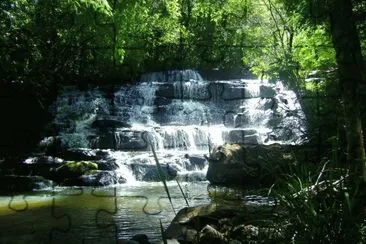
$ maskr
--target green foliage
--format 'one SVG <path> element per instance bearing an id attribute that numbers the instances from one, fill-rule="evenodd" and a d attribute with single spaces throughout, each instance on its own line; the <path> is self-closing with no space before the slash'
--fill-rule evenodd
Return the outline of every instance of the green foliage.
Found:
<path id="1" fill-rule="evenodd" d="M 294 58 L 299 64 L 301 68 L 302 77 L 306 77 L 310 71 L 317 70 L 326 70 L 336 65 L 335 60 L 335 52 L 332 46 L 331 41 L 324 26 L 319 25 L 315 27 L 310 27 L 301 29 L 295 38 L 294 42 L 296 47 L 294 50 Z"/>
<path id="2" fill-rule="evenodd" d="M 348 180 L 348 176 L 342 170 L 331 168 L 326 168 L 327 163 L 320 171 L 314 171 L 304 168 L 296 173 L 288 175 L 275 188 L 274 195 L 279 201 L 279 208 L 283 210 L 281 220 L 283 228 L 283 235 L 286 242 L 299 243 L 342 243 L 346 242 L 357 243 L 361 243 L 362 235 L 362 230 L 361 226 L 364 225 L 365 211 L 362 198 L 360 195 L 360 190 L 355 183 Z"/>
<path id="3" fill-rule="evenodd" d="M 43 75 L 45 79 L 56 76 L 60 80 L 68 80 L 76 77 L 97 79 L 114 72 L 123 71 L 128 67 L 131 75 L 145 71 L 167 68 L 199 67 L 226 68 L 249 66 L 256 75 L 271 78 L 282 78 L 296 80 L 311 69 L 326 69 L 335 64 L 333 51 L 329 49 L 329 40 L 324 26 L 309 28 L 300 12 L 310 9 L 300 1 L 263 0 L 259 1 L 241 0 L 226 0 L 216 1 L 206 0 L 160 1 L 146 0 L 131 1 L 97 0 L 25 1 L 13 1 L 9 0 L 1 5 L 4 17 L 0 24 L 4 34 L 0 40 L 10 44 L 17 43 L 15 49 L 20 51 L 17 56 L 11 55 L 11 50 L 3 50 L 2 61 L 7 81 L 15 78 L 24 81 L 20 74 L 28 77 L 32 72 Z M 10 32 L 5 30 L 9 28 L 9 22 L 12 27 Z"/>

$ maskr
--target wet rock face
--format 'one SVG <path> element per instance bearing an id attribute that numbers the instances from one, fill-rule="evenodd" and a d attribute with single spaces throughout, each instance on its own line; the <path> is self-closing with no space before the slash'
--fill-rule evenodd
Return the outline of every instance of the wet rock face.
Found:
<path id="1" fill-rule="evenodd" d="M 3 175 L 5 176 L 0 176 L 0 194 L 11 194 L 24 192 L 28 192 L 33 190 L 40 189 L 47 187 L 51 187 L 53 184 L 53 182 L 42 177 L 38 176 L 21 176 L 7 175 Z"/>
<path id="2" fill-rule="evenodd" d="M 286 165 L 288 166 L 296 161 L 289 146 L 271 145 L 241 146 L 237 144 L 226 144 L 221 146 L 213 148 L 213 149 L 209 158 L 209 167 L 207 173 L 207 178 L 212 184 L 225 185 L 235 185 L 239 186 L 252 185 L 269 185 L 273 182 L 276 168 L 281 165 Z"/>
<path id="3" fill-rule="evenodd" d="M 153 165 L 140 163 L 134 163 L 136 164 L 131 164 L 131 168 L 137 180 L 144 181 L 153 181 L 157 182 L 161 181 L 161 179 L 158 171 L 158 167 L 157 165 Z M 177 176 L 178 171 L 176 167 L 172 165 L 166 164 L 161 164 L 162 173 L 163 173 L 166 180 L 172 180 L 176 178 Z"/>
<path id="4" fill-rule="evenodd" d="M 244 224 L 242 223 L 253 222 L 259 223 L 261 218 L 265 215 L 267 219 L 273 218 L 273 209 L 269 208 L 263 208 L 259 206 L 252 208 L 247 208 L 244 204 L 239 206 L 237 202 L 234 206 L 215 204 L 204 205 L 193 207 L 188 207 L 180 210 L 166 230 L 166 237 L 176 239 L 182 243 L 257 243 L 259 235 L 264 233 L 264 229 L 250 224 Z"/>
<path id="5" fill-rule="evenodd" d="M 58 140 L 43 140 L 43 147 L 53 143 L 62 148 L 85 148 L 127 150 L 147 150 L 148 146 L 142 135 L 144 131 L 155 131 L 155 137 L 159 137 L 162 148 L 169 149 L 186 146 L 192 148 L 196 147 L 207 146 L 207 133 L 199 141 L 196 137 L 204 131 L 207 126 L 219 128 L 211 138 L 220 138 L 221 142 L 245 144 L 257 144 L 281 142 L 290 143 L 300 143 L 305 133 L 305 118 L 295 93 L 283 87 L 282 83 L 274 84 L 265 81 L 240 79 L 234 80 L 226 80 L 206 81 L 194 70 L 175 70 L 165 72 L 157 72 L 144 75 L 138 84 L 116 87 L 108 92 L 99 88 L 82 91 L 74 87 L 66 87 L 53 106 L 55 118 L 49 127 L 54 128 L 53 135 Z M 172 125 L 180 125 L 175 127 L 176 131 L 172 130 Z M 248 134 L 249 129 L 256 132 Z M 291 128 L 291 134 L 285 128 Z M 193 125 L 188 130 L 187 125 Z"/>
<path id="6" fill-rule="evenodd" d="M 75 186 L 73 185 L 82 186 L 91 186 L 95 187 L 102 186 L 106 186 L 116 184 L 121 184 L 126 182 L 127 181 L 123 177 L 119 176 L 113 171 L 98 171 L 100 170 L 89 173 L 90 174 L 85 174 L 75 178 L 70 178 L 66 179 L 61 183 L 64 185 Z"/>
<path id="7" fill-rule="evenodd" d="M 284 144 L 301 143 L 305 134 L 305 119 L 295 93 L 285 88 L 281 82 L 275 84 L 260 80 L 248 80 L 242 79 L 209 81 L 203 79 L 195 70 L 175 70 L 171 71 L 150 73 L 142 76 L 139 82 L 106 89 L 102 87 L 81 90 L 76 87 L 65 87 L 51 108 L 54 118 L 45 131 L 46 136 L 39 144 L 39 152 L 48 155 L 33 164 L 26 165 L 21 174 L 35 173 L 65 184 L 97 185 L 114 184 L 120 180 L 108 173 L 115 170 L 127 180 L 156 181 L 160 180 L 155 163 L 151 155 L 151 149 L 155 148 L 161 161 L 162 169 L 167 180 L 178 178 L 184 180 L 204 180 L 207 162 L 203 156 L 215 145 L 227 144 L 211 152 L 209 170 L 206 175 L 213 184 L 238 184 L 261 181 L 268 176 L 263 172 L 263 162 L 276 164 L 280 156 L 260 145 L 279 142 Z M 94 172 L 82 172 L 78 174 L 66 173 L 59 167 L 67 161 L 89 161 L 98 165 Z M 59 163 L 55 157 L 62 158 L 65 162 Z"/>

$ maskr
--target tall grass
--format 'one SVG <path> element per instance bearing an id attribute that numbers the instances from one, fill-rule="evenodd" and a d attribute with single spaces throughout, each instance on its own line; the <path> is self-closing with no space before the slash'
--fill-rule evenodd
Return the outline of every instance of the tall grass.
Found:
<path id="1" fill-rule="evenodd" d="M 159 177 L 164 186 L 165 192 L 167 195 L 168 199 L 170 203 L 174 213 L 176 214 L 176 213 L 172 200 L 169 190 L 167 185 L 166 180 L 165 174 L 163 170 L 156 154 L 156 152 L 153 143 L 150 143 L 150 145 L 154 158 L 155 161 L 157 166 L 158 172 Z"/>
<path id="2" fill-rule="evenodd" d="M 162 168 L 156 153 L 155 147 L 153 143 L 151 142 L 150 135 L 145 135 L 146 137 L 145 139 L 147 140 L 153 154 L 154 159 L 158 170 L 158 174 L 160 179 L 164 186 L 164 189 L 169 201 L 173 211 L 175 215 L 176 213 L 175 209 L 174 207 L 169 189 L 167 185 L 165 174 Z M 167 239 L 165 235 L 165 231 L 163 226 L 161 220 L 159 220 L 161 233 L 163 242 L 165 244 L 167 243 Z M 188 200 L 184 193 L 182 188 L 177 178 L 176 181 L 187 206 L 189 206 Z"/>
<path id="3" fill-rule="evenodd" d="M 317 171 L 308 170 L 304 167 L 296 173 L 284 175 L 282 180 L 275 186 L 270 194 L 279 200 L 278 210 L 282 212 L 279 222 L 283 228 L 283 237 L 286 242 L 297 243 L 362 243 L 364 236 L 363 228 L 365 228 L 365 212 L 364 199 L 360 194 L 359 182 L 351 180 L 353 176 L 349 176 L 345 170 L 332 168 L 328 167 L 329 161 L 323 164 L 321 169 Z"/>

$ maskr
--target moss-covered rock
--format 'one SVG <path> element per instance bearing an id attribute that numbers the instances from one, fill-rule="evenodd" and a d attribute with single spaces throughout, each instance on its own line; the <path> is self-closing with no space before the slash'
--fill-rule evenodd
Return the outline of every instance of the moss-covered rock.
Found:
<path id="1" fill-rule="evenodd" d="M 76 178 L 82 175 L 88 174 L 89 172 L 94 170 L 98 170 L 98 166 L 97 163 L 90 161 L 69 161 L 56 169 L 56 172 L 58 176 L 58 178 L 64 178 L 62 179 L 69 178 Z"/>
<path id="2" fill-rule="evenodd" d="M 62 185 L 71 186 L 90 186 L 95 187 L 102 186 L 106 186 L 115 184 L 119 184 L 126 183 L 126 179 L 119 175 L 114 171 L 94 170 L 92 170 L 87 172 L 87 173 L 76 178 L 69 178 L 65 179 L 62 183 Z"/>
<path id="3" fill-rule="evenodd" d="M 227 144 L 213 148 L 210 157 L 208 158 L 209 166 L 207 173 L 207 179 L 213 184 L 235 186 L 262 185 L 268 185 L 272 184 L 276 176 L 276 172 L 278 173 L 281 168 L 297 162 L 297 158 L 294 157 L 293 149 L 289 146 L 274 144 L 276 145 L 266 145 L 244 146 L 236 144 Z"/>

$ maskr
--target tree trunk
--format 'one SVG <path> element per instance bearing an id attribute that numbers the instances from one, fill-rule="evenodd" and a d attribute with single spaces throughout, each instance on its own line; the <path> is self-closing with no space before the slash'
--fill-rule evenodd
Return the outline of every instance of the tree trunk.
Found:
<path id="1" fill-rule="evenodd" d="M 330 5 L 330 19 L 332 40 L 336 53 L 336 57 L 338 68 L 340 87 L 343 100 L 344 112 L 346 127 L 347 153 L 347 161 L 354 174 L 360 176 L 366 183 L 366 169 L 365 152 L 363 138 L 360 104 L 360 98 L 359 89 L 361 84 L 364 84 L 365 80 L 362 73 L 363 69 L 363 61 L 361 51 L 359 38 L 353 17 L 351 0 L 332 0 Z"/>

